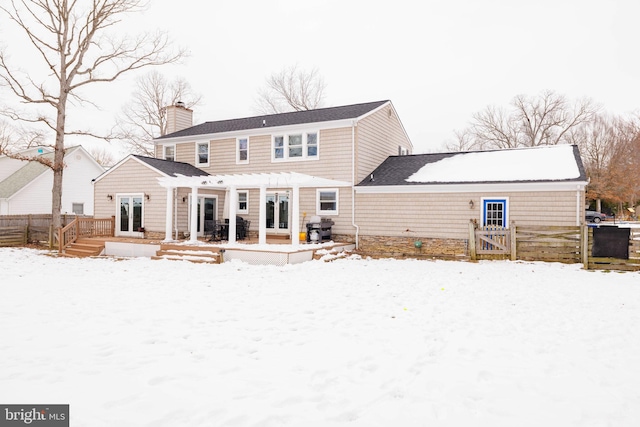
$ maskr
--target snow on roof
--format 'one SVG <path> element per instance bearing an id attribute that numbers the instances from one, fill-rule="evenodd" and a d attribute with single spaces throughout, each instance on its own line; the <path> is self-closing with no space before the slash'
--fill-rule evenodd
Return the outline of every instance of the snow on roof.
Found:
<path id="1" fill-rule="evenodd" d="M 458 154 L 435 162 L 427 164 L 406 179 L 407 182 L 496 182 L 542 180 L 559 180 L 580 178 L 580 173 L 571 144 L 539 147 L 481 152 L 470 152 Z"/>

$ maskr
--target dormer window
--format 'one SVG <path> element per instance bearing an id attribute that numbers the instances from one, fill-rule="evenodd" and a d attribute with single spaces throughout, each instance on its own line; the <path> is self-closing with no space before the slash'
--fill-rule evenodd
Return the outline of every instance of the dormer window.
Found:
<path id="1" fill-rule="evenodd" d="M 318 158 L 319 147 L 318 140 L 318 132 L 300 133 L 294 133 L 283 135 L 274 135 L 272 141 L 272 160 L 279 161 L 314 160 Z"/>

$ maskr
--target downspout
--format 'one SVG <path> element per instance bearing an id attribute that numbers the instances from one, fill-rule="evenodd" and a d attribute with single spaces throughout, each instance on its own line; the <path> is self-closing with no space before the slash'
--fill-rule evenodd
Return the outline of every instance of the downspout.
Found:
<path id="1" fill-rule="evenodd" d="M 355 148 L 355 127 L 357 123 L 357 120 L 354 120 L 352 124 L 352 226 L 356 228 L 355 241 L 355 248 L 358 249 L 359 247 L 359 227 L 356 223 L 355 218 L 355 196 L 356 174 L 356 165 L 355 161 L 356 157 Z"/>

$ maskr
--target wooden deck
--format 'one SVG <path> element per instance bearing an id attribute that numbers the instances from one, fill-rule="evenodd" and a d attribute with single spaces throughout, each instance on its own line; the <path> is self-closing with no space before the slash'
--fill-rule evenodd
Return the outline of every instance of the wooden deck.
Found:
<path id="1" fill-rule="evenodd" d="M 104 245 L 103 255 L 121 257 L 149 257 L 155 259 L 187 260 L 195 262 L 218 263 L 226 262 L 237 259 L 251 264 L 272 265 L 279 265 L 294 264 L 319 258 L 318 251 L 322 254 L 347 251 L 353 250 L 355 245 L 350 243 L 328 242 L 321 244 L 309 244 L 302 242 L 296 247 L 292 246 L 290 239 L 267 237 L 267 245 L 260 245 L 257 239 L 245 239 L 232 244 L 225 242 L 210 242 L 200 238 L 196 245 L 187 240 L 167 242 L 157 239 L 148 239 L 124 237 L 93 237 L 83 239 L 98 242 Z"/>

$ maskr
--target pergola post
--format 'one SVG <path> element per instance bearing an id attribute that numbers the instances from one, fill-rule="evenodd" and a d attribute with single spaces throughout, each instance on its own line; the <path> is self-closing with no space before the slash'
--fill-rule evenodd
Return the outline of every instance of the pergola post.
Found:
<path id="1" fill-rule="evenodd" d="M 299 246 L 300 222 L 300 206 L 299 208 L 300 194 L 299 196 L 300 190 L 299 185 L 294 184 L 292 188 L 292 224 L 291 228 L 292 232 L 291 239 L 292 246 L 295 247 Z"/>
<path id="2" fill-rule="evenodd" d="M 236 217 L 237 207 L 237 188 L 233 185 L 229 185 L 229 207 L 228 240 L 229 243 L 236 243 L 237 225 Z"/>
<path id="3" fill-rule="evenodd" d="M 266 185 L 260 185 L 259 202 L 259 221 L 258 244 L 266 244 Z"/>
<path id="4" fill-rule="evenodd" d="M 197 230 L 198 208 L 198 187 L 194 186 L 192 189 L 190 221 L 190 236 L 189 243 L 198 243 L 197 237 L 198 229 Z"/>
<path id="5" fill-rule="evenodd" d="M 164 242 L 169 242 L 173 241 L 172 233 L 173 215 L 173 199 L 174 187 L 167 187 L 166 192 L 166 203 L 165 226 L 165 237 Z"/>

